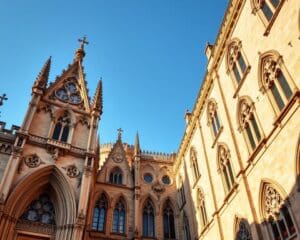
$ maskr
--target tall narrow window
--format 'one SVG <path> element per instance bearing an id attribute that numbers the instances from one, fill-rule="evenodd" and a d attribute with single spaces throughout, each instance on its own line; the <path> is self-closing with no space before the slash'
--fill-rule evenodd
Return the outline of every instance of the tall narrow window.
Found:
<path id="1" fill-rule="evenodd" d="M 198 190 L 198 200 L 197 198 L 198 204 L 198 208 L 200 220 L 202 228 L 204 228 L 207 224 L 208 222 L 206 210 L 205 201 L 203 192 L 199 189 Z"/>
<path id="2" fill-rule="evenodd" d="M 290 84 L 292 81 L 288 79 L 286 70 L 284 71 L 282 59 L 277 53 L 272 54 L 268 53 L 264 54 L 260 61 L 261 69 L 261 79 L 264 89 L 268 92 L 271 97 L 276 109 L 280 111 L 284 108 L 287 103 L 291 98 L 293 94 L 292 88 L 291 88 Z"/>
<path id="3" fill-rule="evenodd" d="M 190 157 L 191 167 L 193 171 L 194 179 L 196 182 L 199 179 L 200 175 L 199 171 L 197 158 L 197 154 L 194 148 L 191 148 L 190 153 Z"/>
<path id="4" fill-rule="evenodd" d="M 269 184 L 265 184 L 263 189 L 262 198 L 262 208 L 265 219 L 268 221 L 269 225 L 270 232 L 272 233 L 272 239 L 276 240 L 297 239 L 298 234 L 293 220 L 288 207 L 284 202 L 280 194 L 273 186 Z"/>
<path id="5" fill-rule="evenodd" d="M 148 199 L 145 203 L 143 210 L 143 237 L 154 237 L 155 235 L 155 218 L 154 209 L 152 201 Z"/>
<path id="6" fill-rule="evenodd" d="M 185 240 L 191 240 L 190 230 L 189 225 L 189 221 L 184 211 L 183 216 L 183 226 L 184 236 Z"/>
<path id="7" fill-rule="evenodd" d="M 221 126 L 220 121 L 217 110 L 217 105 L 215 101 L 214 100 L 210 100 L 208 103 L 208 110 L 207 108 L 208 114 L 208 120 L 210 127 L 211 125 L 212 132 L 215 138 L 218 136 Z"/>
<path id="8" fill-rule="evenodd" d="M 109 182 L 113 184 L 122 184 L 122 173 L 120 169 L 118 168 L 114 168 L 116 169 L 113 169 L 111 173 L 110 172 Z"/>
<path id="9" fill-rule="evenodd" d="M 175 239 L 175 230 L 174 215 L 173 208 L 172 210 L 171 204 L 169 200 L 167 200 L 163 209 L 163 220 L 164 238 L 166 240 L 171 240 Z"/>
<path id="10" fill-rule="evenodd" d="M 247 143 L 253 151 L 261 140 L 262 139 L 257 120 L 256 119 L 254 109 L 254 104 L 248 99 L 244 98 L 240 100 L 239 105 L 239 121 L 241 129 L 244 133 Z"/>
<path id="11" fill-rule="evenodd" d="M 219 168 L 221 172 L 223 183 L 224 184 L 226 193 L 230 191 L 232 188 L 234 184 L 234 176 L 231 164 L 230 157 L 230 153 L 228 149 L 224 145 L 220 145 L 218 149 L 218 154 Z"/>
<path id="12" fill-rule="evenodd" d="M 59 141 L 66 142 L 68 141 L 69 131 L 69 127 L 71 122 L 69 116 L 69 114 L 66 110 L 63 115 L 60 117 L 58 119 L 56 123 L 53 131 L 52 138 Z"/>
<path id="13" fill-rule="evenodd" d="M 121 198 L 117 203 L 114 209 L 113 214 L 113 224 L 112 231 L 115 233 L 119 233 L 124 234 L 125 232 L 125 207 L 124 202 Z"/>
<path id="14" fill-rule="evenodd" d="M 107 210 L 107 199 L 103 193 L 102 192 L 101 196 L 97 202 L 94 209 L 93 221 L 92 225 L 92 229 L 100 232 L 104 232 L 105 231 L 105 227 Z"/>
<path id="15" fill-rule="evenodd" d="M 178 190 L 180 200 L 179 203 L 180 208 L 182 208 L 186 202 L 185 193 L 184 187 L 184 183 L 181 176 L 180 175 L 179 182 L 180 186 Z"/>
<path id="16" fill-rule="evenodd" d="M 231 76 L 234 80 L 234 85 L 239 89 L 242 82 L 245 78 L 249 68 L 249 66 L 243 53 L 241 41 L 237 39 L 233 39 L 228 45 L 227 52 L 227 67 L 229 72 Z"/>
<path id="17" fill-rule="evenodd" d="M 252 240 L 251 233 L 250 231 L 248 222 L 244 219 L 240 219 L 238 222 L 235 236 L 235 240 Z"/>

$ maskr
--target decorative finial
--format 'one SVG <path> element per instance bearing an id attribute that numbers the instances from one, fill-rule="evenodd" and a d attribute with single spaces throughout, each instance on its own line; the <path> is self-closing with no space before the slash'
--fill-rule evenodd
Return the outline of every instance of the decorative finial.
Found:
<path id="1" fill-rule="evenodd" d="M 85 44 L 89 44 L 88 40 L 87 42 L 87 38 L 85 35 L 83 38 L 79 38 L 78 40 L 81 44 L 80 43 L 80 48 L 76 50 L 75 54 L 75 58 L 74 61 L 81 62 L 82 62 L 82 60 L 85 55 L 84 46 Z"/>
<path id="2" fill-rule="evenodd" d="M 84 38 L 80 38 L 77 40 L 81 43 L 80 46 L 81 49 L 84 49 L 84 45 L 86 44 L 90 44 L 89 43 L 87 40 L 86 34 L 85 36 L 82 37 Z"/>
<path id="3" fill-rule="evenodd" d="M 118 133 L 118 140 L 121 141 L 122 137 L 122 132 L 123 132 L 122 128 L 118 128 L 120 129 L 117 129 Z"/>
<path id="4" fill-rule="evenodd" d="M 141 152 L 139 140 L 139 135 L 137 131 L 136 136 L 134 148 L 134 154 L 135 156 L 139 156 Z"/>
<path id="5" fill-rule="evenodd" d="M 4 92 L 4 95 L 3 93 L 1 97 L 0 95 L 0 106 L 2 106 L 4 102 L 5 101 L 9 99 L 5 96 L 7 96 Z"/>

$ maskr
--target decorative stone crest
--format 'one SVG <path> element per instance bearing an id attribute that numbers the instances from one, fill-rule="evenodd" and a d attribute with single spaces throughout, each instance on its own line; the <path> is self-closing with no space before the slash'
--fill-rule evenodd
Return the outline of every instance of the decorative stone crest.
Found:
<path id="1" fill-rule="evenodd" d="M 230 161 L 231 155 L 230 157 L 230 152 L 223 146 L 221 145 L 219 148 L 219 158 L 221 165 L 221 167 L 226 167 L 226 164 Z"/>
<path id="2" fill-rule="evenodd" d="M 165 190 L 164 186 L 163 186 L 158 182 L 156 182 L 153 186 L 152 184 L 152 189 L 156 194 L 160 194 L 164 192 Z"/>
<path id="3" fill-rule="evenodd" d="M 217 107 L 215 102 L 211 101 L 208 103 L 208 113 L 210 118 L 209 119 L 210 121 L 213 117 L 214 118 Z"/>
<path id="4" fill-rule="evenodd" d="M 38 167 L 41 163 L 41 159 L 37 156 L 39 155 L 33 154 L 28 156 L 27 155 L 24 159 L 24 162 L 29 168 L 33 168 Z"/>
<path id="5" fill-rule="evenodd" d="M 247 128 L 249 124 L 249 122 L 253 117 L 253 113 L 252 108 L 246 101 L 242 101 L 242 103 L 240 105 L 240 119 L 242 127 Z"/>
<path id="6" fill-rule="evenodd" d="M 268 184 L 265 188 L 264 193 L 264 207 L 265 217 L 267 218 L 271 218 L 269 217 L 275 218 L 278 216 L 280 209 L 283 204 L 284 203 L 282 198 L 278 192 L 272 187 L 269 185 Z"/>
<path id="7" fill-rule="evenodd" d="M 238 57 L 240 53 L 240 48 L 238 44 L 236 43 L 238 42 L 233 42 L 229 45 L 228 50 L 228 67 L 231 68 L 232 68 L 235 62 L 236 62 Z"/>
<path id="8" fill-rule="evenodd" d="M 113 160 L 118 163 L 121 162 L 122 162 L 123 158 L 123 153 L 121 148 L 116 148 L 115 152 L 112 157 Z"/>
<path id="9" fill-rule="evenodd" d="M 65 168 L 66 172 L 66 173 L 70 178 L 74 178 L 79 176 L 80 172 L 76 166 L 74 165 L 70 165 Z"/>
<path id="10" fill-rule="evenodd" d="M 264 84 L 267 89 L 271 88 L 273 86 L 274 82 L 278 77 L 281 72 L 281 70 L 279 65 L 271 56 L 264 59 L 262 65 L 262 75 Z"/>

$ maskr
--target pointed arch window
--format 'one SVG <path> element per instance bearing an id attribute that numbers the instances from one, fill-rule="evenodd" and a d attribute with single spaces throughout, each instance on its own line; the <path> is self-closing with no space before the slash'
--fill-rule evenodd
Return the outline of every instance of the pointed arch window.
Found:
<path id="1" fill-rule="evenodd" d="M 263 89 L 267 92 L 272 104 L 277 111 L 277 112 L 281 112 L 286 105 L 292 97 L 293 93 L 292 86 L 294 86 L 293 82 L 284 66 L 282 58 L 277 52 L 269 52 L 262 55 L 260 61 L 260 76 L 262 84 Z"/>
<path id="2" fill-rule="evenodd" d="M 279 192 L 270 184 L 265 184 L 262 195 L 262 210 L 264 217 L 268 223 L 268 227 L 269 231 L 272 236 L 272 239 L 277 240 L 296 239 L 298 235 L 295 224 L 287 204 L 285 204 L 283 199 Z"/>
<path id="3" fill-rule="evenodd" d="M 242 49 L 242 44 L 240 40 L 238 39 L 234 39 L 228 44 L 227 51 L 227 67 L 235 86 L 237 89 L 237 91 L 239 90 L 248 72 L 249 72 L 250 66 L 248 62 Z M 236 95 L 237 92 L 234 94 Z"/>
<path id="4" fill-rule="evenodd" d="M 113 184 L 122 184 L 123 182 L 122 183 L 123 178 L 122 171 L 118 168 L 116 168 L 112 170 L 109 177 L 109 182 Z"/>
<path id="5" fill-rule="evenodd" d="M 210 100 L 208 103 L 207 111 L 208 115 L 208 124 L 210 125 L 211 129 L 212 132 L 215 139 L 216 139 L 219 134 L 221 129 L 221 125 L 219 116 L 217 110 L 217 105 L 215 101 L 214 100 Z"/>
<path id="6" fill-rule="evenodd" d="M 253 11 L 254 13 L 258 13 L 259 16 L 266 28 L 265 36 L 266 35 L 268 34 L 277 15 L 284 1 L 285 0 L 252 0 L 252 5 Z"/>
<path id="7" fill-rule="evenodd" d="M 186 203 L 185 192 L 184 187 L 184 183 L 181 176 L 179 177 L 179 181 L 180 187 L 178 189 L 179 201 L 179 205 L 181 209 L 185 204 Z"/>
<path id="8" fill-rule="evenodd" d="M 116 204 L 113 213 L 113 225 L 112 230 L 114 233 L 118 233 L 123 234 L 125 233 L 125 226 L 126 216 L 125 205 L 123 199 L 120 199 Z"/>
<path id="9" fill-rule="evenodd" d="M 205 227 L 208 223 L 207 213 L 206 210 L 204 194 L 201 190 L 202 189 L 198 189 L 198 193 L 197 191 L 198 196 L 197 196 L 199 215 L 202 228 L 206 228 Z"/>
<path id="10" fill-rule="evenodd" d="M 231 158 L 229 150 L 224 145 L 220 145 L 218 149 L 218 156 L 219 166 L 219 170 L 221 173 L 223 183 L 225 188 L 225 192 L 227 193 L 230 192 L 234 185 L 234 177 L 233 170 L 231 164 Z"/>
<path id="11" fill-rule="evenodd" d="M 166 240 L 171 240 L 175 239 L 175 228 L 174 217 L 174 213 L 171 205 L 170 200 L 167 200 L 167 201 L 164 206 L 163 211 L 163 220 L 164 238 Z"/>
<path id="12" fill-rule="evenodd" d="M 33 222 L 50 225 L 55 225 L 55 210 L 52 202 L 48 194 L 45 193 L 41 195 L 30 204 L 25 211 L 21 217 L 21 221 Z"/>
<path id="13" fill-rule="evenodd" d="M 102 193 L 94 208 L 93 218 L 92 229 L 96 231 L 103 232 L 105 231 L 106 219 L 107 214 L 107 210 L 108 202 L 106 197 L 104 193 Z"/>
<path id="14" fill-rule="evenodd" d="M 189 222 L 188 217 L 187 218 L 185 211 L 183 214 L 183 228 L 185 240 L 191 240 L 190 230 L 189 226 Z"/>
<path id="15" fill-rule="evenodd" d="M 194 148 L 191 148 L 190 152 L 190 156 L 191 168 L 193 169 L 193 173 L 195 181 L 195 182 L 200 178 L 200 174 L 198 166 L 197 155 L 197 154 Z"/>
<path id="16" fill-rule="evenodd" d="M 65 111 L 62 116 L 60 116 L 55 124 L 52 136 L 52 139 L 64 142 L 67 142 L 68 140 L 69 133 L 70 129 L 70 125 L 71 121 L 70 120 L 69 113 L 66 111 Z"/>
<path id="17" fill-rule="evenodd" d="M 251 234 L 248 222 L 244 219 L 242 219 L 238 220 L 238 222 L 235 236 L 235 240 L 252 240 Z"/>
<path id="18" fill-rule="evenodd" d="M 239 116 L 240 130 L 242 130 L 245 137 L 247 143 L 251 149 L 252 150 L 254 150 L 260 142 L 262 138 L 261 132 L 259 127 L 254 109 L 254 105 L 249 99 L 245 99 L 245 98 L 240 100 L 239 105 Z"/>
<path id="19" fill-rule="evenodd" d="M 154 209 L 152 201 L 149 198 L 145 203 L 143 210 L 143 237 L 154 237 L 155 235 L 155 216 Z"/>

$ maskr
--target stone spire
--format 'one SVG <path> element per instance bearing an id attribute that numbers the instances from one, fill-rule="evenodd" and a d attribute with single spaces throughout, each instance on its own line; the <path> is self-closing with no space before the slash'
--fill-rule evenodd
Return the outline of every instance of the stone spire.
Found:
<path id="1" fill-rule="evenodd" d="M 85 35 L 83 38 L 77 40 L 80 42 L 80 47 L 76 50 L 74 60 L 74 62 L 82 62 L 83 59 L 85 55 L 84 46 L 85 44 L 89 44 L 89 41 L 88 43 L 87 39 Z"/>
<path id="2" fill-rule="evenodd" d="M 134 156 L 139 156 L 141 152 L 139 138 L 139 134 L 137 133 L 136 135 L 134 149 Z"/>
<path id="3" fill-rule="evenodd" d="M 37 77 L 34 83 L 33 88 L 44 89 L 46 88 L 48 80 L 51 64 L 51 56 L 50 56 L 45 63 Z"/>
<path id="4" fill-rule="evenodd" d="M 102 97 L 102 79 L 100 79 L 97 86 L 94 97 L 93 102 L 93 108 L 94 110 L 98 110 L 100 113 L 101 115 L 102 113 L 103 104 Z"/>

